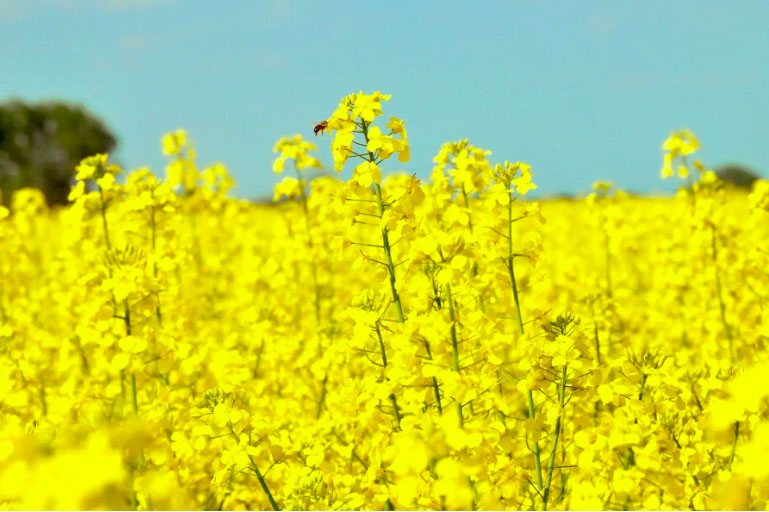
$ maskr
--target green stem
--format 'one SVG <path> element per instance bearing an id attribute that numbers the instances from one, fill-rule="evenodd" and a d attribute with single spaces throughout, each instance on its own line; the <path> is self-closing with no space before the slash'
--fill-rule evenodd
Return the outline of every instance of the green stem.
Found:
<path id="1" fill-rule="evenodd" d="M 447 298 L 451 325 L 450 330 L 453 356 L 452 361 L 453 370 L 458 374 L 460 373 L 459 360 L 458 339 L 456 329 L 456 321 L 453 298 L 450 284 L 446 284 L 447 292 Z M 461 402 L 457 401 L 457 412 L 460 426 L 464 425 L 462 406 Z"/>
<path id="2" fill-rule="evenodd" d="M 513 253 L 512 236 L 512 203 L 513 201 L 512 190 L 509 190 L 509 199 L 507 207 L 508 217 L 508 253 L 507 264 L 512 286 L 514 301 L 516 308 L 519 334 L 523 337 L 524 331 L 521 310 L 514 270 L 513 261 L 514 257 Z M 541 490 L 543 486 L 541 455 L 538 442 L 535 442 L 532 451 L 534 458 L 535 470 L 535 474 L 537 481 L 537 490 Z M 530 388 L 527 392 L 527 397 L 529 418 L 534 419 L 535 415 L 535 411 L 533 397 L 533 393 Z"/>
<path id="3" fill-rule="evenodd" d="M 642 381 L 640 385 L 638 400 L 643 400 L 644 393 L 645 389 L 645 386 L 648 376 L 647 374 L 642 374 Z"/>
<path id="4" fill-rule="evenodd" d="M 153 256 L 156 256 L 156 226 L 155 205 L 153 204 L 150 211 L 151 229 L 151 244 L 153 252 Z M 159 293 L 155 295 L 157 300 L 156 311 L 156 317 L 159 324 L 162 324 L 162 314 L 160 304 Z M 157 279 L 158 275 L 157 259 L 153 263 L 153 277 Z M 154 191 L 153 189 L 152 194 L 153 202 L 154 200 Z"/>
<path id="5" fill-rule="evenodd" d="M 432 385 L 438 408 L 439 412 L 439 415 L 442 415 L 442 406 L 439 386 L 436 377 L 432 377 Z"/>
<path id="6" fill-rule="evenodd" d="M 111 246 L 106 211 L 107 207 L 104 199 L 104 195 L 102 187 L 98 186 L 100 197 L 101 215 L 105 239 L 105 243 L 108 250 L 111 250 Z M 131 336 L 131 323 L 130 310 L 127 298 L 124 298 L 124 313 L 123 317 L 125 328 L 126 336 Z M 136 393 L 136 388 L 135 375 L 132 371 L 131 378 L 132 398 L 134 411 L 138 414 L 138 405 Z M 121 370 L 121 394 L 125 397 L 124 371 Z M 117 309 L 114 293 L 112 296 L 113 308 Z M 112 275 L 111 270 L 109 275 Z"/>
<path id="7" fill-rule="evenodd" d="M 396 315 L 396 320 L 400 323 L 404 322 L 404 317 L 400 297 L 396 285 L 396 278 L 389 238 L 389 229 L 383 226 L 382 231 L 383 248 L 385 255 L 385 260 L 389 276 L 392 297 Z M 384 215 L 384 206 L 382 201 L 381 186 L 375 182 L 374 187 L 380 216 Z"/>
<path id="8" fill-rule="evenodd" d="M 380 347 L 380 351 L 382 359 L 382 364 L 385 369 L 387 366 L 387 360 L 385 348 L 383 340 L 379 326 L 377 324 L 376 331 Z M 389 397 L 391 401 L 393 408 L 393 414 L 397 422 L 398 426 L 400 426 L 401 418 L 402 418 L 397 403 L 395 395 L 391 394 Z"/>
<path id="9" fill-rule="evenodd" d="M 441 398 L 439 385 L 436 377 L 432 376 L 432 386 L 437 405 L 439 411 L 439 415 L 442 415 L 442 411 L 443 413 Z M 425 346 L 427 353 L 428 359 L 432 360 L 432 354 L 429 343 L 426 339 L 425 341 Z M 440 301 L 438 300 L 439 308 L 440 306 Z"/>
<path id="10" fill-rule="evenodd" d="M 264 478 L 258 467 L 250 454 L 248 456 L 251 467 L 255 474 L 274 511 L 279 511 L 281 510 L 270 491 Z M 235 433 L 231 423 L 228 423 L 227 425 L 232 436 L 238 444 L 240 440 L 237 434 Z"/>
<path id="11" fill-rule="evenodd" d="M 729 345 L 730 358 L 733 364 L 735 360 L 733 336 L 730 325 L 728 323 L 726 317 L 726 310 L 723 298 L 722 288 L 720 276 L 717 259 L 717 249 L 715 225 L 711 223 L 712 247 L 713 260 L 715 272 L 717 296 L 719 301 L 720 314 Z"/>
<path id="12" fill-rule="evenodd" d="M 732 448 L 730 457 L 729 462 L 729 466 L 730 472 L 735 458 L 736 450 L 737 445 L 740 432 L 740 421 L 736 421 L 734 428 L 734 435 Z"/>
<path id="13" fill-rule="evenodd" d="M 402 419 L 395 395 L 391 393 L 389 397 L 393 408 L 394 415 L 398 426 L 399 428 Z"/>
<path id="14" fill-rule="evenodd" d="M 388 270 L 392 296 L 396 314 L 396 321 L 400 323 L 405 322 L 400 299 L 396 286 L 395 268 L 392 257 L 387 227 L 382 227 L 381 231 L 383 243 L 383 249 L 385 254 L 386 264 Z M 381 186 L 377 183 L 373 184 L 376 197 L 376 201 L 380 218 L 384 215 L 384 204 L 382 200 Z M 399 426 L 402 419 L 395 395 L 391 393 L 390 398 L 393 408 L 394 415 Z M 386 368 L 386 356 L 380 330 L 377 326 L 377 334 L 379 338 L 383 363 Z M 361 124 L 363 133 L 366 143 L 368 143 L 368 124 L 362 120 Z M 375 162 L 376 160 L 372 152 L 368 152 L 368 162 Z"/>
<path id="15" fill-rule="evenodd" d="M 539 490 L 543 488 L 543 481 L 540 449 L 537 441 L 532 449 L 534 457 L 535 471 L 535 475 L 537 482 L 537 489 Z M 533 394 L 531 390 L 528 390 L 527 394 L 528 412 L 529 418 L 534 419 L 535 413 L 533 398 Z"/>
<path id="16" fill-rule="evenodd" d="M 383 367 L 386 368 L 388 363 L 387 359 L 386 352 L 383 340 L 379 326 L 377 324 L 376 331 L 379 343 L 380 351 L 381 358 Z"/>
<path id="17" fill-rule="evenodd" d="M 388 271 L 392 297 L 396 315 L 396 320 L 400 323 L 404 322 L 404 317 L 400 297 L 397 290 L 396 284 L 395 267 L 393 263 L 392 253 L 389 238 L 389 231 L 387 227 L 382 227 L 381 231 L 383 243 L 383 249 L 385 254 L 386 266 Z M 379 183 L 373 183 L 379 217 L 381 218 L 384 214 L 385 209 L 382 197 L 381 187 Z M 369 142 L 368 135 L 368 123 L 362 120 L 362 133 L 367 144 Z M 368 152 L 368 162 L 376 162 L 376 158 L 372 152 Z"/>
<path id="18" fill-rule="evenodd" d="M 126 336 L 130 336 L 132 333 L 131 322 L 130 309 L 128 304 L 127 297 L 124 301 L 124 314 L 123 318 L 125 326 L 125 330 Z"/>
<path id="19" fill-rule="evenodd" d="M 130 309 L 127 298 L 124 301 L 124 314 L 123 316 L 125 327 L 126 336 L 130 336 L 132 333 Z M 138 414 L 138 407 L 137 394 L 135 373 L 133 371 L 131 374 L 131 382 L 132 400 L 134 412 Z"/>
<path id="20" fill-rule="evenodd" d="M 558 443 L 561 432 L 561 416 L 565 403 L 565 392 L 567 368 L 565 365 L 562 371 L 561 380 L 559 388 L 559 403 L 560 407 L 559 414 L 556 420 L 555 430 L 553 436 L 553 442 L 547 469 L 547 476 L 543 493 L 542 511 L 547 510 L 548 502 L 551 489 L 552 478 L 555 467 L 555 461 Z"/>
<path id="21" fill-rule="evenodd" d="M 554 433 L 552 449 L 548 463 L 547 476 L 543 496 L 542 509 L 543 511 L 547 510 L 548 502 L 550 494 L 552 477 L 555 463 L 556 450 L 561 430 L 561 419 L 559 415 L 556 421 L 555 431 Z"/>
<path id="22" fill-rule="evenodd" d="M 132 401 L 134 410 L 138 415 L 138 410 L 137 391 L 135 373 L 131 372 L 131 383 L 132 397 Z"/>
<path id="23" fill-rule="evenodd" d="M 450 329 L 452 349 L 452 367 L 455 372 L 459 373 L 459 361 L 458 340 L 456 330 L 456 324 L 455 313 L 453 304 L 453 300 L 450 283 L 446 285 L 447 291 L 447 295 L 451 325 Z"/>
<path id="24" fill-rule="evenodd" d="M 596 357 L 597 363 L 600 367 L 601 363 L 600 342 L 599 337 L 598 326 L 597 322 L 594 322 L 594 338 Z"/>
<path id="25" fill-rule="evenodd" d="M 327 383 L 328 375 L 325 375 L 322 384 L 322 388 L 316 411 L 316 419 L 320 417 L 324 408 L 327 391 Z"/>
<path id="26" fill-rule="evenodd" d="M 90 366 L 87 357 L 83 348 L 80 342 L 79 337 L 75 336 L 73 339 L 73 343 L 78 351 L 81 359 L 83 370 L 85 374 L 90 374 Z"/>
<path id="27" fill-rule="evenodd" d="M 512 285 L 513 296 L 516 309 L 519 334 L 523 336 L 524 330 L 520 304 L 517 285 L 514 270 L 514 258 L 512 236 L 512 204 L 513 200 L 512 191 L 509 191 L 509 201 L 507 206 L 508 218 L 508 250 L 507 265 Z"/>

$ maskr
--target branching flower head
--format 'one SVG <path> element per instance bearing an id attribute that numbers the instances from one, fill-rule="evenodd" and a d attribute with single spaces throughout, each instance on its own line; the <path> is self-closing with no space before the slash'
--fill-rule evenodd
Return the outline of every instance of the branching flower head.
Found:
<path id="1" fill-rule="evenodd" d="M 700 149 L 700 144 L 698 139 L 689 129 L 683 129 L 678 131 L 672 132 L 668 138 L 662 143 L 663 157 L 663 165 L 660 173 L 663 180 L 677 175 L 681 179 L 689 178 L 690 172 L 687 161 L 687 157 L 693 154 Z M 694 165 L 700 171 L 705 170 L 700 161 L 695 160 Z"/>
<path id="2" fill-rule="evenodd" d="M 323 167 L 320 161 L 308 153 L 317 149 L 313 143 L 304 140 L 301 135 L 297 134 L 292 137 L 283 137 L 276 143 L 273 149 L 273 153 L 280 153 L 273 165 L 273 169 L 276 174 L 283 173 L 286 160 L 294 160 L 295 164 L 298 169 L 315 168 L 319 169 Z"/>
<path id="3" fill-rule="evenodd" d="M 467 139 L 443 144 L 433 160 L 437 165 L 433 168 L 433 180 L 439 179 L 449 167 L 448 173 L 451 177 L 455 188 L 466 193 L 477 192 L 487 185 L 493 172 L 488 157 L 492 152 L 469 144 Z"/>
<path id="4" fill-rule="evenodd" d="M 273 164 L 273 170 L 277 175 L 284 171 L 286 160 L 293 160 L 296 179 L 288 176 L 275 186 L 274 195 L 274 200 L 277 201 L 285 197 L 289 198 L 300 197 L 305 201 L 305 190 L 306 182 L 303 178 L 301 170 L 311 168 L 322 169 L 324 165 L 317 159 L 308 153 L 317 149 L 313 143 L 304 140 L 301 135 L 297 134 L 292 137 L 283 137 L 274 145 L 273 152 L 280 154 Z"/>
<path id="5" fill-rule="evenodd" d="M 386 127 L 390 133 L 386 133 L 374 124 L 375 118 L 382 115 L 382 102 L 390 99 L 391 95 L 385 95 L 378 91 L 371 94 L 361 92 L 344 97 L 328 121 L 329 132 L 334 134 L 332 149 L 335 171 L 340 172 L 349 156 L 358 156 L 370 161 L 374 160 L 378 163 L 397 153 L 399 161 L 406 162 L 410 157 L 408 141 L 404 122 L 392 116 Z M 355 141 L 356 134 L 363 135 L 363 140 Z"/>
<path id="6" fill-rule="evenodd" d="M 520 195 L 524 195 L 530 190 L 538 188 L 532 181 L 531 165 L 521 162 L 513 162 L 505 161 L 504 164 L 497 164 L 494 169 L 494 181 L 498 184 L 502 184 L 507 192 L 514 190 Z"/>
<path id="7" fill-rule="evenodd" d="M 109 163 L 107 154 L 99 154 L 84 158 L 76 168 L 77 172 L 75 178 L 77 182 L 70 192 L 68 199 L 73 202 L 84 195 L 86 191 L 86 182 L 89 180 L 96 184 L 100 191 L 105 192 L 113 190 L 116 186 L 116 176 L 121 173 L 121 169 L 117 164 Z"/>
<path id="8" fill-rule="evenodd" d="M 164 135 L 161 140 L 164 155 L 176 156 L 180 155 L 187 146 L 187 135 L 185 130 L 179 129 L 175 131 Z"/>

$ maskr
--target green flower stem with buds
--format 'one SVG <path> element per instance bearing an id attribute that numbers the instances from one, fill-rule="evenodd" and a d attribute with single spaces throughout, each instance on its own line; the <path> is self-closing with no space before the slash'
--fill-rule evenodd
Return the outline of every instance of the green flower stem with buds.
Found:
<path id="1" fill-rule="evenodd" d="M 439 385 L 436 377 L 433 376 L 431 385 L 433 389 L 434 394 L 439 412 L 439 415 L 442 415 L 443 410 L 442 405 Z M 433 298 L 439 310 L 441 307 L 441 301 L 437 294 L 437 290 L 434 284 L 434 294 Z M 429 342 L 426 340 L 424 341 L 427 352 L 427 355 L 430 360 L 432 360 L 432 353 Z"/>
<path id="2" fill-rule="evenodd" d="M 97 182 L 100 198 L 100 209 L 105 239 L 105 244 L 108 251 L 111 251 L 111 245 L 107 217 L 106 213 L 107 207 L 104 197 L 104 190 Z M 130 309 L 126 298 L 123 303 L 124 311 L 122 318 L 124 322 L 126 336 L 131 336 L 131 324 Z M 134 412 L 138 414 L 138 403 L 137 398 L 135 374 L 132 371 L 131 378 L 132 401 Z M 121 379 L 121 390 L 124 397 L 125 395 L 124 372 L 121 369 L 120 381 Z M 113 293 L 112 298 L 114 314 L 117 317 L 117 304 Z M 113 274 L 110 270 L 110 276 Z"/>
<path id="3" fill-rule="evenodd" d="M 151 195 L 153 203 L 150 209 L 151 242 L 153 253 L 156 257 L 156 233 L 157 229 L 156 218 L 156 210 L 154 202 L 155 195 L 154 194 L 155 190 L 151 190 Z M 159 296 L 159 291 L 156 295 L 157 304 L 155 312 L 159 324 L 162 324 L 162 315 Z M 157 260 L 153 261 L 153 277 L 157 280 L 158 274 Z"/>
<path id="4" fill-rule="evenodd" d="M 509 194 L 509 198 L 507 206 L 508 218 L 508 253 L 506 261 L 510 277 L 517 316 L 518 330 L 522 337 L 524 333 L 524 329 L 520 304 L 514 270 L 514 256 L 512 238 L 512 225 L 514 221 L 512 217 L 512 205 L 514 200 L 513 193 L 509 180 L 507 184 Z M 537 491 L 541 490 L 543 486 L 541 457 L 539 443 L 535 442 L 532 451 L 534 458 L 535 470 L 535 474 L 537 481 Z M 528 414 L 529 418 L 534 419 L 535 415 L 535 410 L 532 391 L 530 388 L 527 393 L 527 398 Z"/>
<path id="5" fill-rule="evenodd" d="M 509 200 L 507 205 L 508 219 L 508 255 L 506 260 L 509 274 L 511 279 L 514 301 L 516 308 L 518 326 L 520 335 L 524 335 L 524 331 L 520 304 L 517 285 L 514 272 L 514 258 L 512 236 L 512 225 L 514 221 L 512 217 L 513 192 L 508 182 Z"/>
<path id="6" fill-rule="evenodd" d="M 534 457 L 535 471 L 535 476 L 537 480 L 537 490 L 541 489 L 543 486 L 542 472 L 541 457 L 539 443 L 535 442 L 532 451 Z M 535 417 L 535 411 L 532 392 L 529 388 L 527 392 L 528 417 L 532 419 Z"/>
<path id="7" fill-rule="evenodd" d="M 386 265 L 388 271 L 391 290 L 396 316 L 396 320 L 400 323 L 404 322 L 404 317 L 400 297 L 397 290 L 396 284 L 395 267 L 393 261 L 391 247 L 389 239 L 389 230 L 386 226 L 381 228 L 382 239 Z M 381 187 L 379 183 L 373 183 L 379 217 L 383 217 L 385 209 L 382 197 Z M 368 135 L 368 125 L 364 120 L 361 123 L 362 133 L 367 144 L 369 142 Z M 372 152 L 367 152 L 367 162 L 376 163 L 376 158 Z"/>
<path id="8" fill-rule="evenodd" d="M 567 367 L 565 364 L 562 370 L 560 385 L 558 390 L 559 394 L 559 404 L 560 408 L 556 423 L 555 430 L 553 436 L 553 442 L 547 469 L 547 475 L 542 497 L 542 511 L 547 510 L 548 502 L 550 495 L 552 478 L 555 467 L 555 460 L 561 429 L 561 416 L 565 403 L 565 395 L 566 383 Z"/>
<path id="9" fill-rule="evenodd" d="M 397 290 L 396 284 L 395 267 L 393 261 L 391 247 L 389 239 L 388 229 L 386 226 L 381 228 L 382 239 L 386 265 L 388 271 L 393 303 L 395 309 L 396 321 L 400 323 L 404 323 L 404 317 L 400 297 Z M 379 217 L 383 217 L 385 208 L 382 197 L 381 188 L 380 184 L 374 183 L 374 188 Z M 395 395 L 391 393 L 390 398 L 393 408 L 394 415 L 399 426 L 401 420 L 401 416 Z M 366 142 L 369 143 L 368 134 L 368 124 L 362 119 L 361 124 L 362 133 Z M 373 152 L 367 152 L 368 161 L 373 163 L 377 162 Z M 377 330 L 379 336 L 381 349 L 383 357 L 383 361 L 386 361 L 383 343 L 381 339 L 381 333 Z"/>
<path id="10" fill-rule="evenodd" d="M 130 336 L 132 334 L 131 321 L 130 310 L 127 299 L 124 299 L 124 314 L 123 318 L 125 326 L 126 336 Z M 132 401 L 134 412 L 138 414 L 138 408 L 137 393 L 135 373 L 131 371 L 131 381 Z"/>
<path id="11" fill-rule="evenodd" d="M 459 360 L 459 356 L 458 341 L 456 329 L 456 322 L 453 297 L 450 284 L 446 284 L 449 312 L 451 323 L 450 331 L 451 335 L 452 351 L 452 365 L 453 369 L 458 375 L 460 371 Z M 457 401 L 457 412 L 460 426 L 464 425 L 463 411 L 461 402 Z"/>
<path id="12" fill-rule="evenodd" d="M 377 324 L 376 331 L 379 343 L 382 362 L 383 367 L 386 368 L 388 363 L 384 343 L 379 326 Z M 392 393 L 389 397 L 393 408 L 393 414 L 397 422 L 398 426 L 400 426 L 401 418 L 402 418 L 400 412 L 395 396 Z"/>
<path id="13" fill-rule="evenodd" d="M 396 316 L 396 320 L 400 323 L 404 322 L 404 317 L 400 297 L 397 290 L 396 283 L 395 269 L 393 261 L 391 248 L 389 238 L 389 231 L 387 227 L 382 227 L 382 234 L 383 248 L 385 255 L 385 260 L 389 275 L 389 279 L 395 312 Z M 374 184 L 380 218 L 384 214 L 384 205 L 382 200 L 381 187 L 378 183 Z"/>
<path id="14" fill-rule="evenodd" d="M 717 258 L 718 256 L 717 247 L 716 230 L 715 225 L 711 223 L 710 225 L 711 231 L 712 255 L 715 272 L 716 286 L 717 295 L 719 303 L 720 315 L 726 336 L 728 340 L 730 357 L 732 363 L 735 363 L 734 343 L 732 330 L 726 318 L 726 310 L 723 295 L 720 275 Z"/>
<path id="15" fill-rule="evenodd" d="M 281 510 L 274 498 L 261 472 L 250 454 L 248 454 L 251 467 L 255 474 L 274 511 L 279 511 Z M 240 440 L 234 430 L 232 424 L 228 422 L 227 425 L 232 436 L 238 444 Z"/>
<path id="16" fill-rule="evenodd" d="M 458 342 L 456 330 L 456 320 L 450 283 L 446 285 L 450 319 L 451 321 L 451 326 L 450 330 L 452 347 L 452 367 L 455 372 L 459 373 L 459 361 Z"/>

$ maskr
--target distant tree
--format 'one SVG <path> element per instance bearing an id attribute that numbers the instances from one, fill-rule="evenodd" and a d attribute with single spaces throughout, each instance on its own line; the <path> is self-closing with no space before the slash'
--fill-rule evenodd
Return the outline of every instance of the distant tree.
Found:
<path id="1" fill-rule="evenodd" d="M 755 181 L 756 181 L 762 177 L 754 170 L 746 166 L 738 164 L 726 164 L 716 167 L 714 170 L 718 177 L 724 181 L 732 184 L 736 187 L 750 189 Z"/>
<path id="2" fill-rule="evenodd" d="M 26 187 L 41 188 L 49 205 L 66 204 L 74 169 L 82 159 L 93 154 L 111 151 L 116 144 L 116 139 L 102 121 L 81 106 L 56 101 L 33 104 L 16 100 L 0 103 L 0 188 L 4 202 L 9 202 L 13 191 Z"/>

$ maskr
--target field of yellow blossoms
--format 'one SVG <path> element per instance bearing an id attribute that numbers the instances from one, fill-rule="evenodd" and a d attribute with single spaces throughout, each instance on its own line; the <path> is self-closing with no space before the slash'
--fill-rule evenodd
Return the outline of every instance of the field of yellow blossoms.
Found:
<path id="1" fill-rule="evenodd" d="M 758 182 L 751 195 L 727 188 L 695 155 L 700 143 L 690 131 L 675 132 L 662 144 L 662 177 L 681 178 L 682 191 L 672 198 L 635 198 L 603 182 L 585 199 L 532 202 L 525 195 L 535 187 L 530 164 L 503 160 L 463 140 L 439 147 L 429 180 L 396 172 L 410 157 L 405 122 L 383 114 L 389 97 L 378 92 L 345 97 L 316 140 L 331 145 L 335 169 L 353 175 L 349 182 L 318 176 L 315 146 L 297 135 L 277 142 L 274 170 L 287 176 L 275 189 L 276 205 L 259 205 L 227 196 L 233 184 L 222 164 L 199 169 L 191 142 L 181 130 L 162 139 L 169 164 L 163 179 L 146 168 L 125 173 L 102 154 L 80 164 L 68 207 L 49 211 L 39 191 L 19 190 L 0 214 L 0 509 L 327 509 L 767 509 L 769 501 L 769 182 Z"/>

